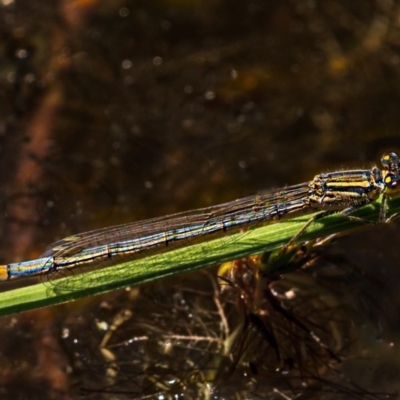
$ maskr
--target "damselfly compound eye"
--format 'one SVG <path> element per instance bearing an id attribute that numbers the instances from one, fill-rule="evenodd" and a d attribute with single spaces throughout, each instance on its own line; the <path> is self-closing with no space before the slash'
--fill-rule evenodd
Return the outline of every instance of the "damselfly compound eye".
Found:
<path id="1" fill-rule="evenodd" d="M 399 175 L 391 173 L 389 173 L 385 176 L 385 180 L 384 180 L 387 190 L 392 191 L 390 192 L 396 191 L 400 191 L 400 179 Z"/>
<path id="2" fill-rule="evenodd" d="M 381 161 L 382 164 L 384 168 L 390 172 L 397 172 L 398 174 L 400 161 L 399 156 L 394 152 L 387 152 L 382 156 Z"/>

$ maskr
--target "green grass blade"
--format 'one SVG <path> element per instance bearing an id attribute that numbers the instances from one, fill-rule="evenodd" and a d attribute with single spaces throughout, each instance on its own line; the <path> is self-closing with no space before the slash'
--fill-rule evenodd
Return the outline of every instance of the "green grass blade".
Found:
<path id="1" fill-rule="evenodd" d="M 99 270 L 95 270 L 69 276 L 46 284 L 42 282 L 31 286 L 0 293 L 0 316 L 20 312 L 71 301 L 84 297 L 97 295 L 134 285 L 136 285 L 179 273 L 191 271 L 232 260 L 267 251 L 273 251 L 285 245 L 300 230 L 313 214 L 309 214 L 304 216 L 288 219 L 244 232 L 174 250 L 161 254 L 153 255 L 107 267 Z M 311 225 L 298 241 L 303 241 L 325 237 L 332 234 L 345 233 L 361 225 L 364 225 L 337 214 L 319 220 Z M 376 221 L 379 215 L 380 201 L 361 208 L 352 214 L 369 221 Z M 400 198 L 391 200 L 389 204 L 390 216 L 400 213 Z M 363 224 L 367 227 L 373 225 Z"/>

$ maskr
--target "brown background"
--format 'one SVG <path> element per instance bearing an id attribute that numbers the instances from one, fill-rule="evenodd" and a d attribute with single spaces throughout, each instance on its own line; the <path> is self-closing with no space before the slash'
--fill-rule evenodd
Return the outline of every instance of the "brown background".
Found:
<path id="1" fill-rule="evenodd" d="M 266 189 L 309 180 L 316 173 L 342 167 L 367 166 L 378 162 L 382 152 L 390 149 L 400 151 L 400 3 L 396 1 L 300 1 L 222 0 L 207 1 L 163 0 L 146 1 L 64 0 L 55 1 L 3 0 L 0 4 L 0 201 L 0 259 L 5 263 L 39 256 L 50 243 L 72 233 L 217 203 Z M 0 321 L 0 385 L 4 398 L 71 398 L 71 375 L 67 374 L 69 356 L 57 344 L 66 319 L 85 314 L 85 303 L 18 316 Z M 394 290 L 398 281 L 398 230 L 393 225 L 344 240 L 350 259 L 363 267 Z"/>

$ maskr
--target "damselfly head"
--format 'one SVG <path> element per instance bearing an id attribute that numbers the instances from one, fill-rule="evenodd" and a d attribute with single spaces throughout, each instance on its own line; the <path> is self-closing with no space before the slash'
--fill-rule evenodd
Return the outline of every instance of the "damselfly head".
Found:
<path id="1" fill-rule="evenodd" d="M 400 160 L 398 154 L 394 152 L 387 152 L 382 156 L 381 160 L 383 167 L 383 179 L 385 186 L 387 192 L 400 192 Z"/>

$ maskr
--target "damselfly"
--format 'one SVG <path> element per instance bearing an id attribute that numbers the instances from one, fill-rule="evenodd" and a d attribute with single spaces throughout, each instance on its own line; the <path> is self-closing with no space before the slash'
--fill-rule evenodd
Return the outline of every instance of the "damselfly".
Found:
<path id="1" fill-rule="evenodd" d="M 214 237 L 230 234 L 258 224 L 268 223 L 285 215 L 297 212 L 311 212 L 317 210 L 322 211 L 309 220 L 290 242 L 297 240 L 310 224 L 317 219 L 332 213 L 338 212 L 352 219 L 361 220 L 351 215 L 354 210 L 383 196 L 378 222 L 386 222 L 387 198 L 393 196 L 400 191 L 400 158 L 395 152 L 387 152 L 381 159 L 383 169 L 378 168 L 347 170 L 318 174 L 311 181 L 272 191 L 266 191 L 258 194 L 211 207 L 171 215 L 92 231 L 68 237 L 51 245 L 39 259 L 0 266 L 0 280 L 4 280 L 44 273 L 53 273 L 60 270 L 73 268 L 79 265 L 92 267 L 107 262 L 108 266 L 121 261 L 121 258 L 128 260 L 149 253 L 163 252 L 191 242 L 204 242 Z"/>

